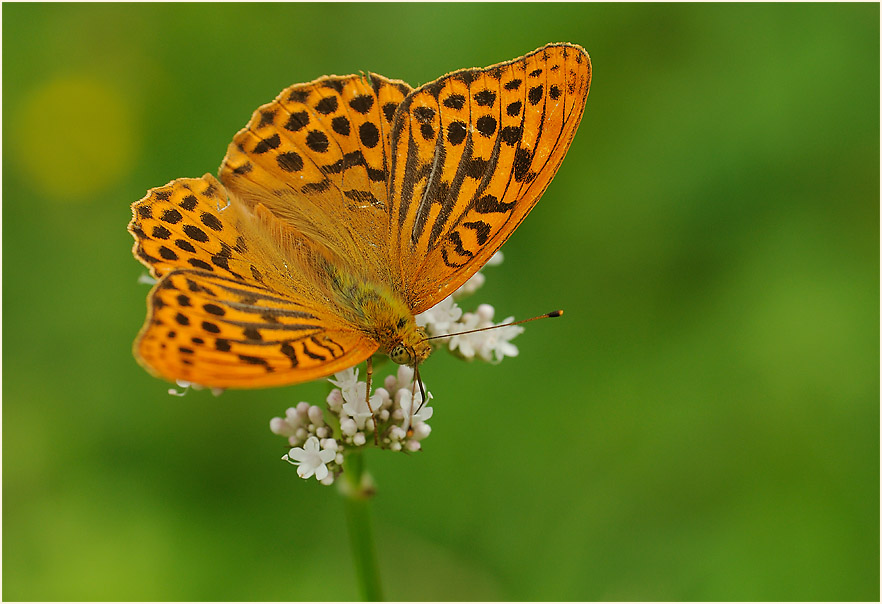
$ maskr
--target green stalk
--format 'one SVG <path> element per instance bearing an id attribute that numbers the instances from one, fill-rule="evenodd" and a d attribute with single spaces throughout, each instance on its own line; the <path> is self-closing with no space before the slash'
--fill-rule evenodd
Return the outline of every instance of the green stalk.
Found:
<path id="1" fill-rule="evenodd" d="M 379 574 L 376 558 L 376 550 L 370 523 L 369 500 L 374 493 L 374 489 L 368 473 L 364 469 L 363 453 L 359 450 L 352 450 L 346 453 L 340 491 L 345 499 L 344 504 L 357 578 L 359 585 L 362 601 L 382 601 L 382 595 Z"/>

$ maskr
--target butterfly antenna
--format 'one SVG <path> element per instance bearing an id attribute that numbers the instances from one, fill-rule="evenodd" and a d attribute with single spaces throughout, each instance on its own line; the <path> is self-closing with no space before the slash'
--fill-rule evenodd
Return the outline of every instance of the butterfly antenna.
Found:
<path id="1" fill-rule="evenodd" d="M 425 340 L 430 340 L 456 336 L 475 333 L 494 329 L 502 327 L 506 327 L 546 318 L 554 318 L 559 317 L 563 314 L 563 310 L 557 310 L 545 314 L 526 319 L 521 320 L 511 323 L 505 323 L 488 327 L 448 334 L 433 336 L 425 338 Z"/>

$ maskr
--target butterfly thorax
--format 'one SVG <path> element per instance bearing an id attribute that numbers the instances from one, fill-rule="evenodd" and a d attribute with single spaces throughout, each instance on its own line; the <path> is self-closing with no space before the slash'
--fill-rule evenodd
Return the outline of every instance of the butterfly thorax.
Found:
<path id="1" fill-rule="evenodd" d="M 396 363 L 410 365 L 422 363 L 430 354 L 432 346 L 426 341 L 427 335 L 423 328 L 417 325 L 413 314 L 401 295 L 392 290 L 389 286 L 334 268 L 331 272 L 331 289 L 341 310 L 351 324 L 355 326 L 369 338 L 378 344 L 379 351 L 390 356 Z"/>

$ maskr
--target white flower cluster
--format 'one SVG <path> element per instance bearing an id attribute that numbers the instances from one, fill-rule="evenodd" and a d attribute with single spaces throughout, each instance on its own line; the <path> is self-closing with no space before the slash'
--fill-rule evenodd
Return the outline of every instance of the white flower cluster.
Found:
<path id="1" fill-rule="evenodd" d="M 422 403 L 422 395 L 414 379 L 414 370 L 406 366 L 399 366 L 396 375 L 387 376 L 384 381 L 368 398 L 366 382 L 358 380 L 358 370 L 352 368 L 336 374 L 330 381 L 335 387 L 326 399 L 327 411 L 305 402 L 287 410 L 284 418 L 273 418 L 270 424 L 271 431 L 287 438 L 290 449 L 283 459 L 297 466 L 298 475 L 305 479 L 315 476 L 322 484 L 330 485 L 342 473 L 345 448 L 371 446 L 398 451 L 414 452 L 420 450 L 422 442 L 432 431 L 427 422 L 432 416 L 434 409 Z M 479 271 L 454 293 L 435 306 L 416 317 L 417 324 L 425 328 L 429 336 L 451 336 L 430 341 L 436 347 L 447 347 L 452 353 L 466 360 L 477 358 L 496 364 L 507 356 L 517 356 L 519 349 L 509 341 L 524 331 L 521 326 L 512 326 L 466 334 L 462 332 L 496 326 L 492 319 L 495 311 L 491 305 L 482 304 L 473 312 L 464 312 L 455 302 L 473 293 L 483 285 L 485 278 Z M 492 266 L 502 263 L 502 252 L 497 252 L 485 265 Z M 513 321 L 509 316 L 501 325 Z M 433 397 L 426 391 L 427 401 Z"/>
<path id="2" fill-rule="evenodd" d="M 321 407 L 304 402 L 288 409 L 284 418 L 274 417 L 269 424 L 273 433 L 286 437 L 291 448 L 282 459 L 298 466 L 298 475 L 306 479 L 314 475 L 322 484 L 331 485 L 343 469 L 343 448 L 376 445 L 384 449 L 413 452 L 421 449 L 420 441 L 430 435 L 431 429 L 426 422 L 432 417 L 433 408 L 421 404 L 422 396 L 413 380 L 414 369 L 400 365 L 396 375 L 387 376 L 382 387 L 376 388 L 370 399 L 370 409 L 366 401 L 367 383 L 358 379 L 358 371 L 351 368 L 337 374 L 329 381 L 336 386 L 326 398 L 328 413 L 324 412 Z"/>

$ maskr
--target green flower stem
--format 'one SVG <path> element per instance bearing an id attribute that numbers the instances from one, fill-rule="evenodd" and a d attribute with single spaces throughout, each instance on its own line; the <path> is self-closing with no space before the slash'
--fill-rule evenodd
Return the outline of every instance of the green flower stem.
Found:
<path id="1" fill-rule="evenodd" d="M 362 450 L 351 450 L 346 453 L 340 491 L 345 497 L 345 509 L 357 578 L 360 588 L 361 596 L 364 601 L 382 601 L 382 596 L 379 574 L 376 558 L 376 550 L 370 523 L 369 500 L 375 492 L 369 476 L 365 470 Z"/>

